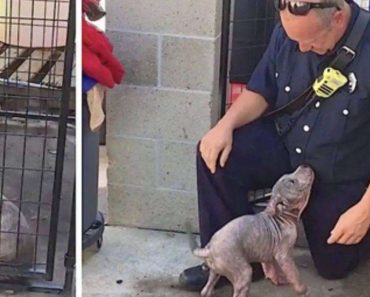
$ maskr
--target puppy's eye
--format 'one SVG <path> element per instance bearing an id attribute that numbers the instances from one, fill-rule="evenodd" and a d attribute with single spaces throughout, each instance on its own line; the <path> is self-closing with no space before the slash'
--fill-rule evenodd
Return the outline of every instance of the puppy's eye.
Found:
<path id="1" fill-rule="evenodd" d="M 296 184 L 296 180 L 294 179 L 289 179 L 289 183 L 292 185 L 295 185 Z"/>

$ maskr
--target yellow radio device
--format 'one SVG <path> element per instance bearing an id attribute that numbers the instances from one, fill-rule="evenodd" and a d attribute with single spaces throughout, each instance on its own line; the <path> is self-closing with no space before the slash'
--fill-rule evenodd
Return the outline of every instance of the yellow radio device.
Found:
<path id="1" fill-rule="evenodd" d="M 348 80 L 346 76 L 345 76 L 339 71 L 333 68 L 329 67 L 324 70 L 324 71 L 322 75 L 317 79 L 313 85 L 313 88 L 315 92 L 318 97 L 327 98 L 331 97 L 334 93 L 342 87 L 347 84 Z"/>

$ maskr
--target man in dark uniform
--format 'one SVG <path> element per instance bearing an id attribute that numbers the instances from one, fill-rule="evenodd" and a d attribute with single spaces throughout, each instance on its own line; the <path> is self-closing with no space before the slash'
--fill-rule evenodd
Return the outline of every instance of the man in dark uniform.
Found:
<path id="1" fill-rule="evenodd" d="M 281 23 L 275 27 L 269 46 L 247 85 L 248 90 L 243 93 L 214 128 L 205 135 L 199 144 L 197 158 L 198 198 L 201 245 L 205 246 L 215 232 L 232 219 L 245 214 L 252 214 L 253 210 L 247 199 L 248 191 L 272 186 L 281 175 L 292 171 L 300 164 L 309 164 L 316 172 L 316 179 L 309 204 L 303 215 L 303 222 L 313 260 L 319 274 L 326 279 L 338 279 L 346 277 L 361 261 L 365 254 L 370 254 L 370 187 L 367 191 L 370 180 L 370 25 L 366 30 L 357 49 L 355 59 L 342 73 L 352 81 L 327 99 L 319 98 L 303 111 L 299 110 L 290 115 L 285 114 L 273 120 L 261 117 L 266 111 L 283 106 L 299 95 L 317 79 L 344 44 L 359 14 L 360 8 L 354 1 L 336 0 L 324 0 L 290 1 L 281 0 L 275 2 L 280 11 Z M 180 283 L 188 289 L 199 291 L 208 278 L 208 268 L 204 264 L 184 270 L 180 277 Z M 254 264 L 254 280 L 262 277 L 261 266 Z"/>

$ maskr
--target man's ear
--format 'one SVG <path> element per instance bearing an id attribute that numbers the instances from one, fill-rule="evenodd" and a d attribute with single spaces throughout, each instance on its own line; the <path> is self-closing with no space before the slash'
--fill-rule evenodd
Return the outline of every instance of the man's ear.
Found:
<path id="1" fill-rule="evenodd" d="M 340 10 L 335 12 L 332 18 L 332 23 L 331 25 L 336 27 L 339 26 L 337 25 L 344 26 L 345 17 L 344 12 L 343 10 Z"/>
<path id="2" fill-rule="evenodd" d="M 274 194 L 273 192 L 272 196 L 267 205 L 265 211 L 267 214 L 272 216 L 276 214 L 278 203 L 281 202 L 281 196 L 278 194 Z"/>

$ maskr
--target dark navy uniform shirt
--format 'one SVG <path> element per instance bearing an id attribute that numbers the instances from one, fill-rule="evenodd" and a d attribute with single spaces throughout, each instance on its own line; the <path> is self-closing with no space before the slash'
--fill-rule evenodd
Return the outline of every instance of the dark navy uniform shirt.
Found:
<path id="1" fill-rule="evenodd" d="M 339 183 L 350 181 L 370 182 L 370 27 L 369 25 L 358 48 L 356 59 L 342 72 L 347 76 L 354 76 L 357 80 L 357 85 L 354 91 L 350 89 L 348 84 L 328 99 L 319 99 L 303 112 L 297 111 L 290 116 L 285 115 L 276 119 L 277 129 L 282 136 L 290 155 L 291 163 L 295 167 L 303 163 L 311 165 L 316 171 L 318 177 L 322 182 Z M 297 43 L 288 38 L 282 26 L 278 24 L 275 28 L 269 45 L 262 59 L 256 68 L 248 84 L 248 89 L 263 95 L 270 105 L 270 109 L 282 106 L 297 97 L 318 78 L 334 57 L 336 51 L 323 56 L 312 52 L 304 53 L 300 52 Z M 350 0 L 352 12 L 351 19 L 346 32 L 341 41 L 336 45 L 336 49 L 342 46 L 354 24 L 360 10 L 359 6 Z"/>

